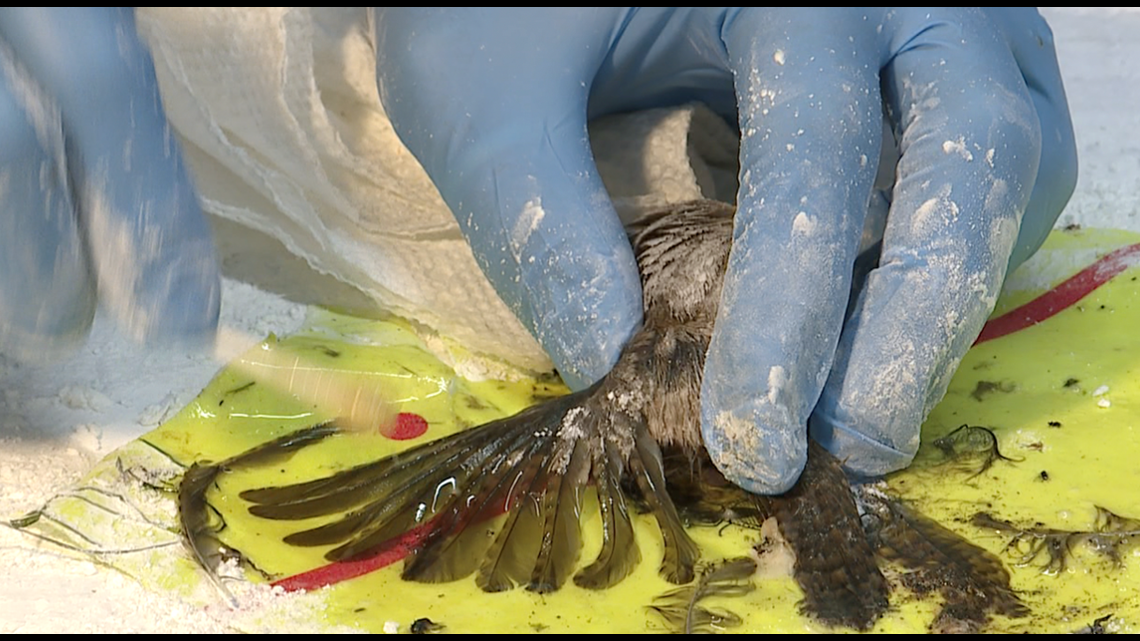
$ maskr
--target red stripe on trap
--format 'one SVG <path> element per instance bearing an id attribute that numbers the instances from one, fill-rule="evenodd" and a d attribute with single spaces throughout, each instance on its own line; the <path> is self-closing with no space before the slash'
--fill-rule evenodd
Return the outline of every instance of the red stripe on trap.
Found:
<path id="1" fill-rule="evenodd" d="M 1140 262 L 1140 243 L 1117 249 L 1107 254 L 1073 276 L 1029 302 L 987 322 L 974 345 L 1002 337 L 1046 320 L 1074 304 L 1128 268 Z"/>
<path id="2" fill-rule="evenodd" d="M 335 562 L 273 582 L 271 586 L 280 587 L 288 591 L 313 590 L 345 581 L 379 570 L 404 558 L 426 537 L 432 524 L 429 522 L 387 542 L 381 545 L 382 551 L 373 556 L 360 560 Z"/>
<path id="3" fill-rule="evenodd" d="M 339 561 L 275 581 L 270 585 L 290 591 L 317 589 L 352 579 L 384 568 L 406 557 L 422 544 L 426 538 L 445 516 L 441 514 L 415 528 L 376 546 L 377 553 L 367 558 L 353 561 Z M 495 517 L 505 513 L 500 509 L 489 508 L 473 516 L 476 521 Z"/>
<path id="4" fill-rule="evenodd" d="M 389 430 L 382 429 L 381 433 L 394 440 L 409 440 L 417 438 L 427 432 L 429 426 L 427 421 L 421 416 L 414 413 L 402 412 L 398 414 L 394 423 Z"/>

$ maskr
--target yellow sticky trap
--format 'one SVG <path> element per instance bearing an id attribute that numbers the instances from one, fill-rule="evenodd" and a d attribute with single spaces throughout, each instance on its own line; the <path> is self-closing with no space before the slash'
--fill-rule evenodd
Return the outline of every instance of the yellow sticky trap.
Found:
<path id="1" fill-rule="evenodd" d="M 1112 632 L 1136 631 L 1140 615 L 1140 537 L 1103 537 L 1102 545 L 1117 545 L 1123 554 L 1118 565 L 1076 536 L 1064 571 L 1046 573 L 1047 554 L 1021 567 L 1015 565 L 1028 549 L 1026 542 L 1002 552 L 1012 536 L 968 523 L 976 512 L 986 512 L 1021 526 L 1079 531 L 1094 529 L 1099 505 L 1123 517 L 1140 517 L 1140 351 L 1140 267 L 1140 251 L 1123 258 L 1123 272 L 1046 321 L 974 347 L 965 357 L 943 400 L 923 425 L 923 446 L 912 468 L 890 477 L 891 490 L 914 502 L 922 512 L 1000 555 L 1011 567 L 1014 585 L 1033 612 L 1027 619 L 996 622 L 995 630 L 1038 632 L 1072 632 L 1110 615 L 1104 624 Z M 1034 272 L 1012 280 L 995 312 L 996 317 L 1024 304 L 1114 249 L 1140 242 L 1137 234 L 1099 230 L 1053 233 L 1042 251 L 1027 267 Z M 978 477 L 966 481 L 967 474 L 946 475 L 938 450 L 928 444 L 965 423 L 993 429 L 1001 452 L 1015 462 L 999 461 Z M 1017 291 L 1018 283 L 1034 285 Z"/>
<path id="2" fill-rule="evenodd" d="M 1117 565 L 1078 540 L 1064 570 L 1048 575 L 1032 564 L 1020 568 L 1005 548 L 1011 535 L 970 524 L 980 511 L 1025 527 L 1092 528 L 1098 504 L 1124 517 L 1140 518 L 1140 434 L 1136 433 L 1140 412 L 1140 269 L 1126 265 L 1112 280 L 1044 322 L 976 346 L 965 358 L 945 397 L 924 426 L 922 448 L 913 468 L 889 478 L 890 492 L 910 500 L 923 513 L 1002 557 L 1032 614 L 1022 619 L 996 618 L 989 629 L 1000 631 L 1069 632 L 1100 622 L 1109 631 L 1134 631 L 1140 618 L 1140 545 L 1124 545 Z M 207 496 L 225 526 L 219 534 L 225 545 L 240 551 L 267 579 L 291 586 L 336 574 L 322 556 L 328 548 L 299 548 L 282 543 L 285 535 L 320 524 L 321 520 L 271 521 L 251 516 L 240 491 L 312 479 L 516 412 L 533 403 L 566 391 L 559 383 L 531 380 L 470 383 L 430 354 L 409 326 L 400 321 L 366 321 L 314 310 L 306 329 L 285 339 L 268 338 L 222 371 L 190 406 L 142 440 L 179 463 L 225 459 L 271 439 L 340 416 L 355 416 L 356 429 L 302 449 L 283 463 L 226 472 Z M 633 574 L 614 588 L 592 592 L 569 584 L 554 594 L 538 595 L 519 589 L 496 594 L 481 593 L 472 578 L 445 584 L 412 584 L 399 579 L 400 561 L 314 592 L 326 605 L 321 624 L 344 624 L 379 633 L 394 624 L 403 632 L 425 618 L 453 632 L 674 632 L 649 605 L 672 587 L 657 575 L 662 553 L 660 534 L 650 518 L 635 517 L 642 561 Z M 1013 278 L 994 315 L 1004 314 L 1036 298 L 1109 250 L 1140 241 L 1140 236 L 1118 232 L 1053 233 L 1041 254 Z M 736 612 L 744 622 L 730 631 L 824 631 L 798 613 L 799 589 L 790 578 L 756 579 L 756 589 L 743 596 L 701 604 Z M 964 424 L 991 428 L 1004 459 L 977 476 L 947 464 L 932 442 Z M 707 561 L 743 556 L 760 539 L 760 532 L 735 526 L 693 528 L 692 533 Z M 939 604 L 898 589 L 892 596 L 892 609 L 874 629 L 880 632 L 923 632 Z M 202 577 L 178 548 L 163 548 L 180 562 L 162 565 L 163 577 L 149 576 L 136 564 L 130 571 L 155 589 L 182 590 Z M 601 538 L 595 497 L 584 500 L 582 567 L 596 557 Z M 74 501 L 61 510 L 76 528 L 93 527 L 101 513 Z M 121 461 L 154 461 L 137 454 L 137 448 L 117 455 Z M 121 476 L 110 462 L 92 474 L 96 477 Z M 132 501 L 142 501 L 150 490 L 135 488 Z M 107 558 L 114 565 L 131 562 L 124 558 Z"/>

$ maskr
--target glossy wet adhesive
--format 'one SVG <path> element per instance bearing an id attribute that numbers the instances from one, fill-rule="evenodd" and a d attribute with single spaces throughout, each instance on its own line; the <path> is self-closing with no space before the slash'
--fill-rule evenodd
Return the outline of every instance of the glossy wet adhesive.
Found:
<path id="1" fill-rule="evenodd" d="M 529 380 L 471 383 L 428 354 L 411 328 L 399 322 L 365 321 L 314 311 L 306 329 L 289 338 L 271 338 L 241 358 L 254 361 L 265 351 L 301 357 L 311 366 L 380 385 L 398 413 L 423 419 L 428 431 L 412 440 L 395 440 L 381 432 L 338 434 L 248 466 L 232 457 L 334 418 L 286 391 L 259 384 L 242 367 L 224 369 L 193 403 L 156 431 L 107 458 L 86 480 L 13 525 L 123 570 L 152 589 L 178 593 L 204 604 L 223 602 L 180 541 L 176 488 L 186 465 L 230 462 L 202 492 L 208 517 L 194 526 L 222 545 L 203 549 L 202 556 L 222 558 L 233 549 L 245 560 L 244 580 L 314 590 L 307 599 L 320 604 L 308 617 L 320 625 L 345 624 L 373 631 L 444 626 L 447 631 L 657 632 L 682 630 L 676 612 L 700 629 L 735 631 L 822 631 L 827 628 L 800 613 L 801 590 L 791 578 L 746 578 L 739 557 L 773 554 L 756 523 L 690 526 L 687 531 L 700 549 L 696 588 L 681 594 L 658 573 L 663 554 L 661 535 L 652 517 L 631 506 L 631 519 L 642 559 L 626 579 L 605 590 L 582 589 L 570 581 L 554 592 L 539 594 L 521 589 L 486 594 L 470 577 L 446 583 L 415 583 L 401 580 L 402 556 L 416 543 L 414 531 L 374 557 L 332 564 L 324 557 L 331 547 L 297 547 L 285 538 L 329 520 L 280 521 L 257 517 L 239 496 L 244 490 L 309 481 L 507 415 L 566 391 L 554 382 Z M 1136 417 L 1140 415 L 1140 269 L 1128 262 L 1109 279 L 1042 321 L 974 346 L 923 429 L 923 445 L 913 467 L 873 487 L 995 555 L 1009 572 L 1012 588 L 1029 613 L 1021 617 L 992 616 L 985 630 L 1015 632 L 1134 631 L 1140 618 L 1140 536 L 1133 527 L 1140 516 L 1140 434 Z M 1091 231 L 1055 232 L 1042 252 L 1009 282 L 994 317 L 1029 304 L 1112 250 L 1140 242 L 1134 233 Z M 937 630 L 943 599 L 937 572 L 919 575 L 884 562 L 883 571 L 891 585 L 891 607 L 872 629 L 893 632 Z M 581 548 L 577 568 L 590 564 L 602 547 L 602 520 L 594 490 L 581 495 Z M 963 425 L 990 430 L 938 442 Z M 239 583 L 225 580 L 240 605 L 244 594 Z M 874 533 L 877 516 L 864 523 Z"/>

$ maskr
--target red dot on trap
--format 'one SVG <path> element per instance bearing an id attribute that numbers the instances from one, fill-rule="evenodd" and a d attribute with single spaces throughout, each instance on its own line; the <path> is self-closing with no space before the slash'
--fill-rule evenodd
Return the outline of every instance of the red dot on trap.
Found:
<path id="1" fill-rule="evenodd" d="M 408 440 L 416 438 L 423 435 L 428 430 L 428 422 L 421 416 L 414 413 L 403 412 L 398 414 L 395 424 L 391 431 L 385 435 L 394 440 Z"/>

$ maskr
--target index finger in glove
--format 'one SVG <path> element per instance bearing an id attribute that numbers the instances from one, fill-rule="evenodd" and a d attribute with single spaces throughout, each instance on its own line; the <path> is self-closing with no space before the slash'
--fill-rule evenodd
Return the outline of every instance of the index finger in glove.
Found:
<path id="1" fill-rule="evenodd" d="M 822 19 L 817 11 L 802 9 L 742 11 L 728 19 L 725 42 L 734 73 L 742 136 L 742 172 L 732 249 L 701 391 L 703 439 L 714 463 L 729 480 L 753 492 L 771 494 L 786 492 L 798 478 L 806 459 L 807 422 L 830 369 L 847 302 L 852 268 L 875 175 L 882 133 L 881 99 L 878 90 L 878 57 L 871 34 L 849 39 L 855 15 L 835 14 Z"/>

